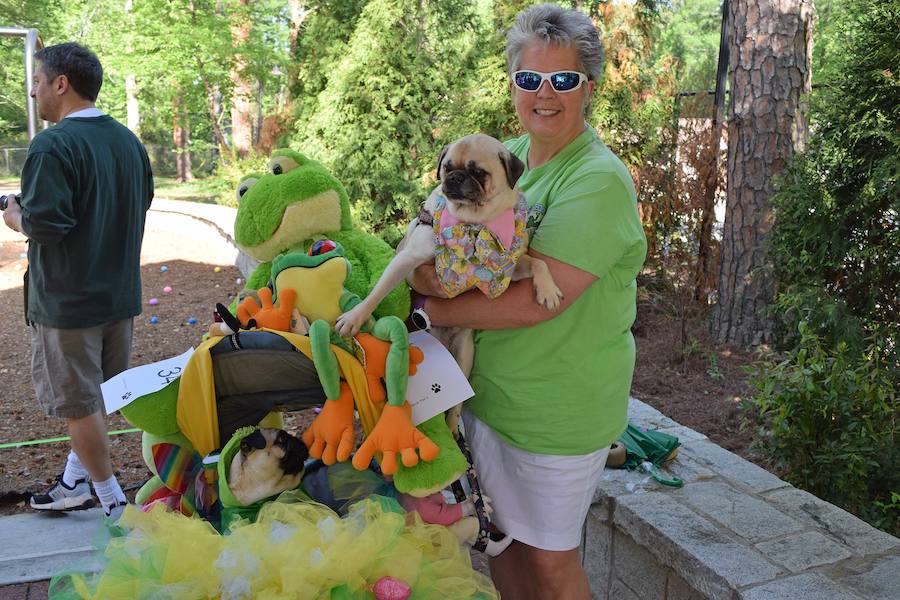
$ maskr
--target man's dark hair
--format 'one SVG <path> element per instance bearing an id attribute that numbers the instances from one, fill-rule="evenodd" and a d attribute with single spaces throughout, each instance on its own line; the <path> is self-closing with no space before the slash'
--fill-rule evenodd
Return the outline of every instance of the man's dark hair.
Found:
<path id="1" fill-rule="evenodd" d="M 97 56 L 87 48 L 74 42 L 69 42 L 43 48 L 35 53 L 33 57 L 41 62 L 41 67 L 49 79 L 62 75 L 66 76 L 71 87 L 81 97 L 92 102 L 96 101 L 103 79 L 102 67 Z"/>

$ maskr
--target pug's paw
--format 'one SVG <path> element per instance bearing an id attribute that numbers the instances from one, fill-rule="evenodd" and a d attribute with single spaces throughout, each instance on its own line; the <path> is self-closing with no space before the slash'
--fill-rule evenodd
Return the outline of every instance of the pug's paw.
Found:
<path id="1" fill-rule="evenodd" d="M 484 512 L 489 519 L 492 516 L 493 510 L 491 498 L 486 495 L 482 494 L 481 498 L 483 505 Z"/>
<path id="2" fill-rule="evenodd" d="M 549 310 L 557 310 L 564 296 L 562 292 L 551 279 L 546 281 L 536 278 L 535 283 L 536 300 L 540 305 Z"/>

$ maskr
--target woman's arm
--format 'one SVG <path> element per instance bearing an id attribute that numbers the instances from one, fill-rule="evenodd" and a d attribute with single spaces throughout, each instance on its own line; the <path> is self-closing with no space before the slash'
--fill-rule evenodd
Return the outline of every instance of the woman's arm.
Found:
<path id="1" fill-rule="evenodd" d="M 435 263 L 432 261 L 416 268 L 407 278 L 407 282 L 414 291 L 425 296 L 431 296 L 441 298 L 446 298 L 447 296 L 437 277 Z"/>
<path id="2" fill-rule="evenodd" d="M 564 295 L 560 306 L 556 311 L 547 310 L 536 302 L 532 280 L 528 279 L 512 282 L 507 290 L 497 298 L 491 300 L 478 290 L 472 290 L 453 299 L 429 297 L 424 308 L 433 326 L 450 327 L 463 327 L 486 330 L 516 328 L 531 326 L 550 319 L 562 312 L 576 300 L 598 278 L 588 272 L 530 249 L 529 255 L 544 260 L 547 264 L 555 282 Z M 414 273 L 412 286 L 421 293 L 432 290 L 432 285 L 440 288 L 432 265 L 423 265 Z"/>

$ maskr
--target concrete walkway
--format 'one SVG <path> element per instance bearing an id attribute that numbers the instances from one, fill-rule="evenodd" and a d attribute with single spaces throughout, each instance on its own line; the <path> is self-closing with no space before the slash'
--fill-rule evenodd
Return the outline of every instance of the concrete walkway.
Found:
<path id="1" fill-rule="evenodd" d="M 99 508 L 85 510 L 62 513 L 43 513 L 35 512 L 19 514 L 0 518 L 0 539 L 4 540 L 0 547 L 0 586 L 47 580 L 65 568 L 77 567 L 96 571 L 98 564 L 95 557 L 95 541 L 107 539 L 103 511 Z"/>

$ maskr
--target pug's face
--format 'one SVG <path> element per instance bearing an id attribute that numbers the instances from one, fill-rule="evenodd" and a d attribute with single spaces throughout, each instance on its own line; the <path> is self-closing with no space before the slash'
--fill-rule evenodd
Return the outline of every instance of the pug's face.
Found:
<path id="1" fill-rule="evenodd" d="M 262 428 L 245 437 L 241 443 L 240 451 L 234 456 L 229 470 L 228 485 L 236 499 L 245 506 L 298 486 L 301 478 L 303 465 L 308 456 L 308 451 L 305 445 L 297 438 L 280 429 Z"/>
<path id="2" fill-rule="evenodd" d="M 438 178 L 441 182 L 441 189 L 448 202 L 448 209 L 454 217 L 464 222 L 481 223 L 489 221 L 507 209 L 515 205 L 518 195 L 516 184 L 525 167 L 524 163 L 511 153 L 496 139 L 482 134 L 472 134 L 452 143 L 443 150 L 438 163 Z"/>

